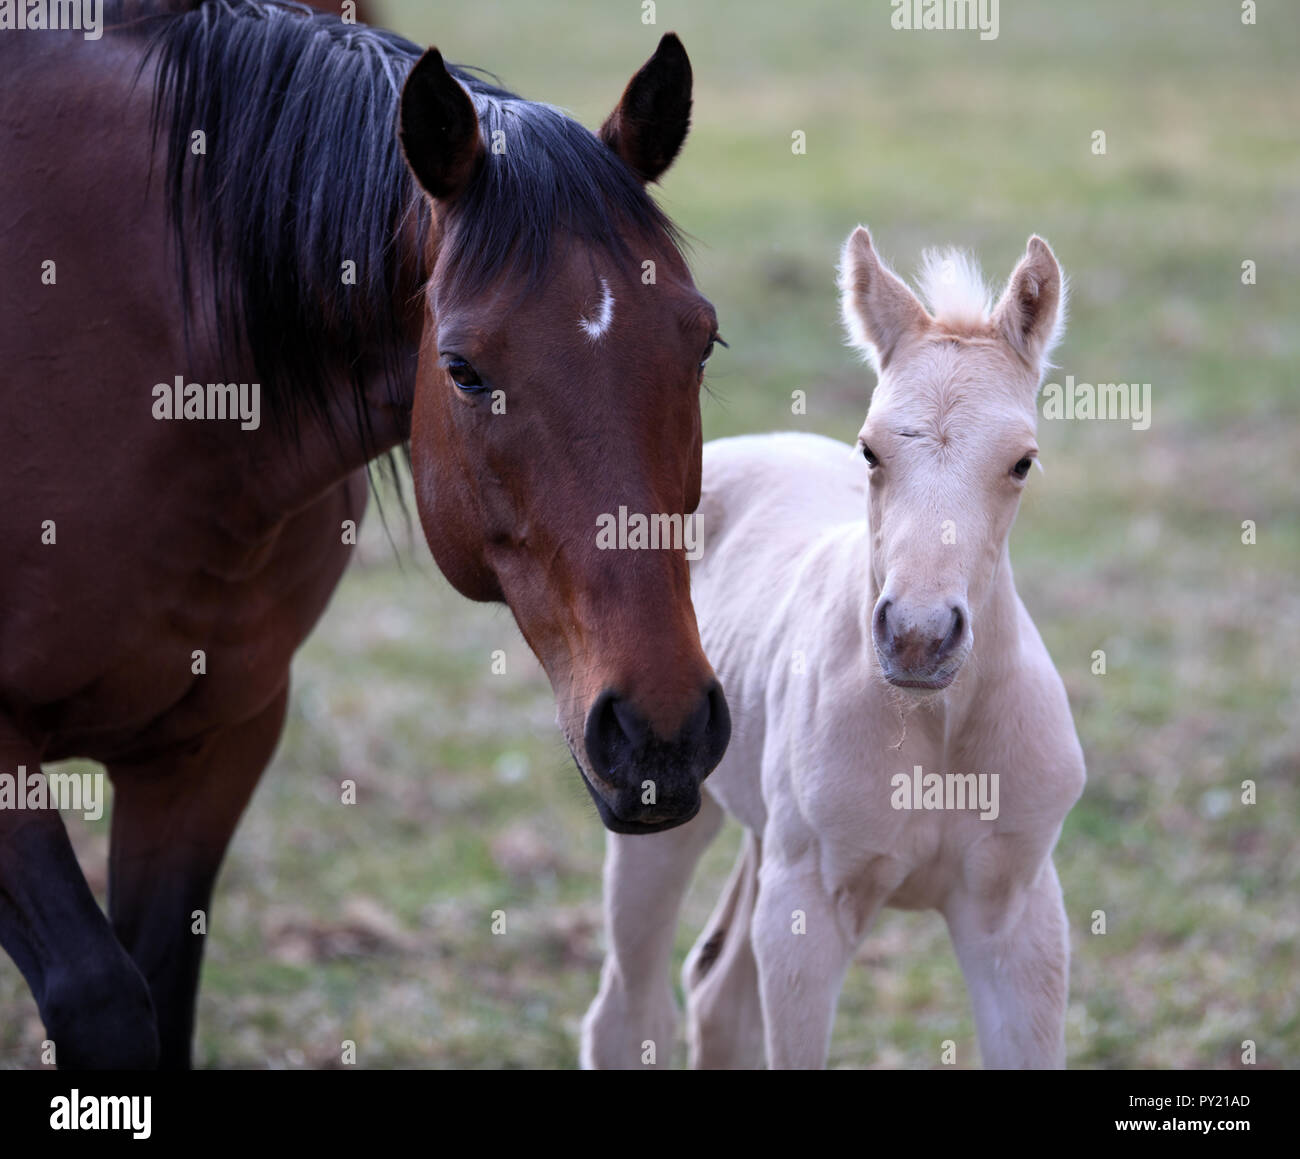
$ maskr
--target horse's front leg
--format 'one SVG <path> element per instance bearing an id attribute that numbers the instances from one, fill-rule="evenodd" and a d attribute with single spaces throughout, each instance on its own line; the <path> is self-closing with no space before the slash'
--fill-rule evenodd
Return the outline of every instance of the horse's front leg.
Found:
<path id="1" fill-rule="evenodd" d="M 148 1069 L 157 1064 L 159 1043 L 149 991 L 141 974 L 114 936 L 83 875 L 59 814 L 52 808 L 29 809 L 27 793 L 10 808 L 0 808 L 0 943 L 13 959 L 29 985 L 54 1050 L 53 1061 L 63 1069 Z M 18 782 L 20 765 L 27 782 L 42 775 L 39 756 L 0 715 L 0 772 Z M 33 1049 L 30 1059 L 35 1066 L 43 1056 Z"/>
<path id="2" fill-rule="evenodd" d="M 1068 987 L 1069 948 L 1068 927 L 1060 883 L 1049 855 L 1029 887 L 1002 892 L 996 901 L 967 890 L 959 891 L 947 904 L 944 912 L 972 1002 L 983 1064 L 987 1068 L 1059 1069 L 1065 1066 L 1064 1028 Z"/>
<path id="3" fill-rule="evenodd" d="M 189 1068 L 197 989 L 213 886 L 231 836 L 260 777 L 272 757 L 282 729 L 288 693 L 287 686 L 254 718 L 180 750 L 167 750 L 140 761 L 115 763 L 109 767 L 116 786 L 110 851 L 109 914 L 118 937 L 147 979 L 157 1014 L 162 1068 Z"/>

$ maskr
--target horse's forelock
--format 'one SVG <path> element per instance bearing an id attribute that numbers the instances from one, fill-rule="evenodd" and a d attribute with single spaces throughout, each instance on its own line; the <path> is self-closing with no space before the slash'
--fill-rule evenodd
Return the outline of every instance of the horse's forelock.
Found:
<path id="1" fill-rule="evenodd" d="M 588 129 L 554 106 L 528 101 L 486 82 L 463 67 L 453 67 L 451 71 L 473 97 L 486 152 L 481 169 L 448 211 L 446 270 L 450 289 L 466 296 L 484 292 L 505 277 L 515 280 L 521 293 L 536 290 L 556 265 L 561 245 L 574 240 L 610 253 L 622 261 L 642 260 L 648 255 L 632 252 L 632 242 L 680 248 L 684 239 L 623 161 Z"/>

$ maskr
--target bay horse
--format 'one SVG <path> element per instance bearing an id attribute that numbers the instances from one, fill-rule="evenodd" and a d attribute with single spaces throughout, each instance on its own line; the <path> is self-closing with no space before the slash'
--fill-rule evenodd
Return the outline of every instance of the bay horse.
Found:
<path id="1" fill-rule="evenodd" d="M 583 1023 L 582 1062 L 589 1067 L 632 1067 L 669 1059 L 676 1015 L 668 977 L 676 915 L 696 861 L 730 811 L 747 829 L 734 875 L 684 966 L 691 1065 L 718 1067 L 819 1067 L 826 1062 L 835 1007 L 846 970 L 882 906 L 939 910 L 945 918 L 972 998 L 981 1054 L 988 1068 L 1063 1066 L 1069 930 L 1052 854 L 1066 814 L 1083 790 L 1084 763 L 1064 687 L 1014 585 L 1007 539 L 1036 456 L 1036 394 L 1064 318 L 1064 279 L 1048 244 L 1034 236 L 996 306 L 974 264 L 959 252 L 929 255 L 921 282 L 929 308 L 879 260 L 868 232 L 859 226 L 843 249 L 841 271 L 842 312 L 852 343 L 872 361 L 878 378 L 855 449 L 821 436 L 793 433 L 719 440 L 706 446 L 702 518 L 710 538 L 691 573 L 702 639 L 735 707 L 736 733 L 699 817 L 671 833 L 635 840 L 607 835 L 605 906 L 609 948 L 598 994 Z"/>
<path id="2" fill-rule="evenodd" d="M 619 509 L 687 514 L 698 502 L 702 442 L 698 390 L 718 332 L 715 310 L 694 286 L 673 227 L 645 190 L 674 160 L 688 132 L 692 75 L 686 52 L 671 33 L 633 78 L 598 135 L 549 106 L 524 100 L 395 36 L 289 6 L 227 0 L 175 6 L 133 0 L 114 8 L 103 40 L 50 31 L 0 34 L 0 351 L 0 478 L 6 498 L 0 517 L 0 774 L 77 756 L 103 763 L 114 786 L 107 917 L 98 907 L 54 808 L 0 809 L 0 942 L 28 981 L 60 1067 L 188 1066 L 206 915 L 225 848 L 282 732 L 292 655 L 316 623 L 347 565 L 367 496 L 367 464 L 409 441 L 417 509 L 436 564 L 464 596 L 507 603 L 555 689 L 560 726 L 605 825 L 646 833 L 688 820 L 730 734 L 726 701 L 699 645 L 684 551 L 606 552 L 595 547 L 599 515 Z"/>

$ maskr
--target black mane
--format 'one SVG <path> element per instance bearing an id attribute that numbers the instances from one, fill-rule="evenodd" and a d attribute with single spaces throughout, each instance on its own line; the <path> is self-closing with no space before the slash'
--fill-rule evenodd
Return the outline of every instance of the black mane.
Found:
<path id="1" fill-rule="evenodd" d="M 393 401 L 410 406 L 412 365 L 401 303 L 416 296 L 429 272 L 420 268 L 430 213 L 402 158 L 395 134 L 400 87 L 422 49 L 391 32 L 354 25 L 291 3 L 207 0 L 178 13 L 156 0 L 157 9 L 127 26 L 150 38 L 145 61 L 157 61 L 153 132 L 166 139 L 165 185 L 186 302 L 198 284 L 213 307 L 220 348 L 246 342 L 276 417 L 297 432 L 303 413 L 326 418 L 341 373 L 351 378 L 357 434 L 367 437 L 361 390 L 367 374 L 386 372 Z M 676 231 L 628 168 L 588 130 L 551 106 L 526 101 L 460 67 L 451 71 L 474 98 L 488 154 L 445 222 L 444 247 L 455 289 L 473 293 L 505 277 L 516 278 L 523 293 L 539 285 L 565 236 L 627 256 L 623 233 L 680 244 Z M 205 132 L 206 155 L 191 153 L 193 131 Z M 343 284 L 343 262 L 355 262 L 356 285 Z M 505 132 L 506 152 L 491 151 L 498 130 Z"/>

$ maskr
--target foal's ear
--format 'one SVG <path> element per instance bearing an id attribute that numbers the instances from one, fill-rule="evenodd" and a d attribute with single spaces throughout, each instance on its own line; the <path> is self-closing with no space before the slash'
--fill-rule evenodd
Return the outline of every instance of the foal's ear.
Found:
<path id="1" fill-rule="evenodd" d="M 878 258 L 867 229 L 860 225 L 850 236 L 842 249 L 838 283 L 841 295 L 841 315 L 851 343 L 881 374 L 904 339 L 922 333 L 930 323 L 930 317 L 916 295 Z"/>
<path id="2" fill-rule="evenodd" d="M 451 199 L 463 190 L 474 174 L 484 154 L 476 112 L 467 92 L 448 71 L 439 50 L 431 47 L 418 60 L 408 76 L 401 94 L 399 138 L 407 164 L 423 189 L 436 199 Z"/>
<path id="3" fill-rule="evenodd" d="M 1026 253 L 1017 266 L 994 312 L 993 321 L 1006 340 L 1029 365 L 1041 373 L 1045 369 L 1049 355 L 1063 333 L 1065 316 L 1065 282 L 1057 260 L 1045 240 L 1035 235 L 1028 240 Z"/>
<path id="4" fill-rule="evenodd" d="M 688 133 L 692 103 L 692 69 L 685 49 L 675 33 L 669 32 L 663 36 L 654 54 L 631 79 L 618 105 L 605 122 L 599 133 L 600 139 L 620 156 L 643 182 L 655 181 L 667 170 L 677 155 Z"/>

